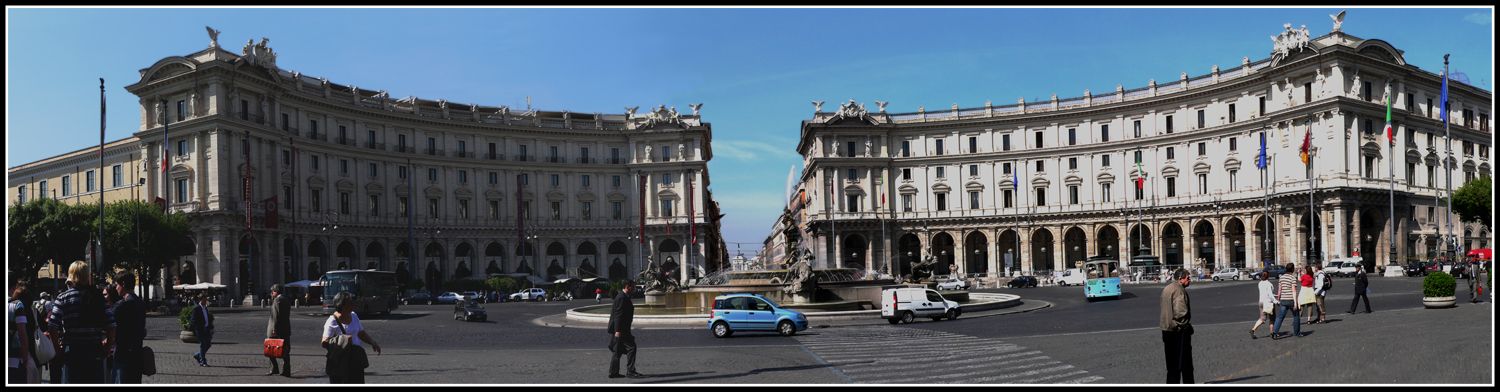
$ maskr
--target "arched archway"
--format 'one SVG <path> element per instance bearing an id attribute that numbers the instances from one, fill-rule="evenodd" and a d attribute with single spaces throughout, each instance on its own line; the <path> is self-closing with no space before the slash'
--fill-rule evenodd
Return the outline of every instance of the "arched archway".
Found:
<path id="1" fill-rule="evenodd" d="M 297 281 L 296 274 L 297 269 L 295 264 L 296 254 L 299 248 L 291 238 L 283 238 L 282 245 L 281 267 L 283 282 L 290 282 Z"/>
<path id="2" fill-rule="evenodd" d="M 1063 268 L 1081 268 L 1083 262 L 1087 261 L 1088 256 L 1087 251 L 1087 241 L 1086 232 L 1080 227 L 1075 226 L 1068 229 L 1064 235 L 1063 251 L 1065 256 L 1063 263 Z"/>
<path id="3" fill-rule="evenodd" d="M 1360 212 L 1360 225 L 1359 230 L 1361 238 L 1356 238 L 1357 248 L 1363 265 L 1366 271 L 1375 271 L 1376 262 L 1381 256 L 1389 257 L 1389 255 L 1381 255 L 1378 250 L 1378 246 L 1385 235 L 1388 227 L 1383 216 L 1372 211 L 1367 210 Z"/>
<path id="4" fill-rule="evenodd" d="M 486 268 L 485 271 L 486 276 L 494 274 L 503 274 L 503 257 L 504 253 L 503 246 L 496 242 L 491 242 L 486 246 L 485 253 Z"/>
<path id="5" fill-rule="evenodd" d="M 355 247 L 350 241 L 341 241 L 337 247 L 336 252 L 336 265 L 335 270 L 343 270 L 355 268 Z"/>
<path id="6" fill-rule="evenodd" d="M 1113 260 L 1124 261 L 1120 254 L 1120 249 L 1117 248 L 1120 241 L 1119 233 L 1113 225 L 1104 225 L 1097 231 L 1095 242 L 1095 251 L 1096 255 L 1106 257 Z"/>
<path id="7" fill-rule="evenodd" d="M 1232 217 L 1226 221 L 1224 231 L 1224 239 L 1230 248 L 1228 256 L 1230 265 L 1229 266 L 1242 269 L 1247 267 L 1246 248 L 1248 244 L 1246 242 L 1246 231 L 1243 221 L 1237 217 Z"/>
<path id="8" fill-rule="evenodd" d="M 1212 223 L 1206 220 L 1201 220 L 1194 225 L 1194 233 L 1192 245 L 1196 247 L 1199 260 L 1197 264 L 1210 271 L 1214 270 L 1223 264 L 1217 258 L 1221 256 L 1216 253 L 1217 242 L 1215 236 L 1215 231 Z"/>
<path id="9" fill-rule="evenodd" d="M 1309 264 L 1316 265 L 1321 265 L 1323 261 L 1323 246 L 1322 248 L 1323 238 L 1322 234 L 1324 226 L 1319 216 L 1308 214 L 1303 214 L 1299 220 L 1298 233 L 1298 239 L 1305 239 L 1311 242 L 1302 244 L 1306 250 L 1304 261 L 1296 264 L 1303 265 Z M 1309 226 L 1309 219 L 1311 219 L 1311 226 Z"/>
<path id="10" fill-rule="evenodd" d="M 846 236 L 843 238 L 841 261 L 843 268 L 848 268 L 860 270 L 865 270 L 865 258 L 869 256 L 868 245 L 863 236 L 855 234 Z"/>
<path id="11" fill-rule="evenodd" d="M 533 266 L 537 255 L 536 248 L 528 241 L 522 242 L 516 247 L 516 259 L 515 273 L 531 274 L 536 270 Z"/>
<path id="12" fill-rule="evenodd" d="M 989 255 L 988 241 L 987 237 L 980 231 L 976 230 L 968 234 L 965 239 L 965 271 L 969 274 L 985 274 L 989 273 L 988 266 Z"/>
<path id="13" fill-rule="evenodd" d="M 196 242 L 192 236 L 186 236 L 179 251 L 182 256 L 178 257 L 176 263 L 172 263 L 177 273 L 173 278 L 174 284 L 196 284 L 198 279 L 194 261 L 194 258 L 198 253 Z"/>
<path id="14" fill-rule="evenodd" d="M 435 242 L 429 242 L 424 251 L 424 261 L 426 265 L 425 272 L 425 283 L 429 292 L 435 293 L 440 291 L 444 280 L 443 268 L 445 261 L 446 255 L 441 245 Z"/>
<path id="15" fill-rule="evenodd" d="M 1030 243 L 1031 247 L 1030 251 L 1034 270 L 1040 273 L 1055 271 L 1059 271 L 1063 268 L 1057 260 L 1051 256 L 1059 250 L 1054 249 L 1052 245 L 1054 241 L 1053 234 L 1046 228 L 1035 230 L 1032 234 Z"/>
<path id="16" fill-rule="evenodd" d="M 627 267 L 623 263 L 621 258 L 616 257 L 612 259 L 609 269 L 609 280 L 614 281 L 622 280 L 628 277 Z"/>
<path id="17" fill-rule="evenodd" d="M 681 247 L 679 243 L 672 239 L 664 239 L 656 249 L 657 257 L 653 260 L 660 265 L 664 266 L 668 260 L 681 264 Z M 664 267 L 662 271 L 666 271 Z"/>
<path id="18" fill-rule="evenodd" d="M 953 273 L 951 266 L 957 258 L 954 249 L 955 245 L 955 241 L 952 236 L 945 232 L 940 232 L 933 236 L 932 243 L 932 251 L 937 261 L 937 265 L 933 267 L 933 275 L 947 275 Z"/>
<path id="19" fill-rule="evenodd" d="M 1273 220 L 1263 215 L 1255 220 L 1254 226 L 1249 228 L 1252 231 L 1254 239 L 1260 247 L 1259 260 L 1254 260 L 1261 269 L 1267 268 L 1271 265 L 1276 264 L 1278 259 L 1276 250 L 1277 242 L 1274 240 L 1276 231 Z"/>
<path id="20" fill-rule="evenodd" d="M 384 247 L 379 241 L 371 241 L 366 247 L 364 254 L 366 261 L 365 269 L 371 269 L 389 271 L 389 267 L 384 254 Z"/>
<path id="21" fill-rule="evenodd" d="M 1153 243 L 1152 230 L 1147 226 L 1143 224 L 1134 224 L 1130 230 L 1130 237 L 1127 242 L 1126 246 L 1131 250 L 1128 255 L 1132 258 L 1136 256 L 1152 255 L 1153 250 L 1150 245 Z"/>
<path id="22" fill-rule="evenodd" d="M 898 241 L 898 265 L 899 275 L 906 276 L 912 272 L 912 265 L 920 260 L 922 256 L 922 250 L 920 238 L 914 234 L 909 233 L 900 237 Z"/>
<path id="23" fill-rule="evenodd" d="M 473 278 L 472 268 L 473 246 L 466 242 L 461 242 L 455 250 L 455 258 L 456 264 L 453 276 L 454 279 L 466 279 Z"/>
<path id="24" fill-rule="evenodd" d="M 547 266 L 545 278 L 549 279 L 554 279 L 555 275 L 566 274 L 564 265 L 566 256 L 566 248 L 561 242 L 551 242 L 546 249 L 546 259 Z M 561 269 L 562 272 L 553 272 Z"/>
<path id="25" fill-rule="evenodd" d="M 308 249 L 307 272 L 306 279 L 311 280 L 319 280 L 326 271 L 323 263 L 327 258 L 327 249 L 321 240 L 314 240 L 309 245 Z"/>
<path id="26" fill-rule="evenodd" d="M 1173 268 L 1184 267 L 1184 235 L 1183 230 L 1179 224 L 1175 222 L 1170 222 L 1163 226 L 1163 245 L 1165 248 L 1163 251 L 1163 264 Z"/>
<path id="27" fill-rule="evenodd" d="M 623 241 L 612 241 L 607 248 L 607 256 L 610 260 L 609 275 L 610 280 L 624 279 L 630 274 L 628 265 L 630 260 L 634 260 L 628 254 L 628 247 Z M 614 265 L 618 263 L 626 270 L 617 276 Z"/>
<path id="28" fill-rule="evenodd" d="M 577 276 L 580 278 L 586 278 L 597 277 L 599 273 L 595 263 L 599 258 L 597 246 L 593 242 L 585 241 L 578 245 L 575 256 L 579 258 Z"/>
<path id="29" fill-rule="evenodd" d="M 1020 270 L 1022 253 L 1019 252 L 1019 238 L 1017 232 L 1011 229 L 1008 229 L 1001 232 L 998 238 L 997 247 L 1001 260 L 1001 267 L 1011 271 Z"/>
<path id="30" fill-rule="evenodd" d="M 419 265 L 414 263 L 412 256 L 414 253 L 410 243 L 404 242 L 399 242 L 395 248 L 396 266 L 395 268 L 397 280 L 403 289 L 407 288 L 408 284 L 414 276 L 420 276 L 418 271 L 413 270 L 413 267 L 418 267 Z"/>
<path id="31" fill-rule="evenodd" d="M 237 270 L 237 274 L 235 278 L 236 289 L 238 293 L 238 297 L 243 297 L 253 292 L 255 286 L 259 283 L 252 272 L 252 268 L 256 261 L 264 258 L 258 246 L 258 241 L 249 236 L 242 236 L 239 243 L 239 256 Z"/>

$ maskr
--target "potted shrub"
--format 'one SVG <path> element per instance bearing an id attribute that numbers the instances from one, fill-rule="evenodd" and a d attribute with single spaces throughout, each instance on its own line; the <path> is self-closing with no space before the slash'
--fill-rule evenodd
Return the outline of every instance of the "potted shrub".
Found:
<path id="1" fill-rule="evenodd" d="M 1455 293 L 1456 287 L 1456 282 L 1450 274 L 1440 271 L 1429 274 L 1423 281 L 1423 302 L 1425 307 L 1430 308 L 1444 308 L 1453 306 L 1456 301 Z"/>
<path id="2" fill-rule="evenodd" d="M 181 328 L 180 337 L 181 340 L 186 343 L 197 343 L 198 340 L 194 332 L 190 327 L 190 319 L 194 307 L 190 306 L 184 306 L 179 313 L 178 320 Z"/>

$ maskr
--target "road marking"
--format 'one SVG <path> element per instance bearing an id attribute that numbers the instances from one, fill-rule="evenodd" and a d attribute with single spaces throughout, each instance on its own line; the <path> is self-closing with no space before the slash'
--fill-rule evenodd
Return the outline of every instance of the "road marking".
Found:
<path id="1" fill-rule="evenodd" d="M 1055 383 L 1086 383 L 1104 379 L 1046 355 L 1040 350 L 1035 350 L 1001 340 L 979 338 L 967 335 L 897 326 L 870 326 L 849 328 L 795 337 L 800 343 L 821 362 L 831 365 L 852 383 L 974 383 L 992 382 Z M 900 342 L 896 346 L 876 344 L 880 342 Z"/>

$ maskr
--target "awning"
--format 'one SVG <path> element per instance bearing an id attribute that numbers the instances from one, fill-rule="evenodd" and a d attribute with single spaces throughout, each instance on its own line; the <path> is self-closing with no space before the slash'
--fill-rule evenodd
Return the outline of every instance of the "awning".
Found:
<path id="1" fill-rule="evenodd" d="M 593 283 L 595 282 L 605 280 L 602 278 L 594 277 L 592 278 L 586 278 L 581 280 L 582 282 L 589 283 Z"/>
<path id="2" fill-rule="evenodd" d="M 1473 257 L 1484 260 L 1492 260 L 1492 248 L 1482 248 L 1480 249 L 1475 249 L 1468 252 L 1468 257 Z"/>
<path id="3" fill-rule="evenodd" d="M 310 280 L 300 280 L 302 281 L 297 281 L 284 284 L 284 287 L 289 287 L 306 288 L 310 286 L 314 282 Z"/>
<path id="4" fill-rule="evenodd" d="M 197 283 L 199 284 L 185 285 L 177 285 L 173 286 L 173 290 L 195 290 L 218 289 L 222 289 L 228 287 L 220 284 L 208 283 Z"/>

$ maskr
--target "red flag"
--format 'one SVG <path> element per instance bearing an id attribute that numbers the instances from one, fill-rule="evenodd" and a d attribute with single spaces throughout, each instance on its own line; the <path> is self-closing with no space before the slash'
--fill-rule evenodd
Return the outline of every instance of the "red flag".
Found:
<path id="1" fill-rule="evenodd" d="M 267 229 L 276 229 L 278 225 L 279 216 L 277 211 L 279 199 L 279 195 L 273 195 L 272 197 L 262 201 L 265 212 L 265 220 L 264 227 Z"/>
<path id="2" fill-rule="evenodd" d="M 1302 161 L 1305 165 L 1310 163 L 1311 139 L 1311 129 L 1309 123 L 1305 136 L 1304 141 L 1300 148 L 1300 156 Z"/>

